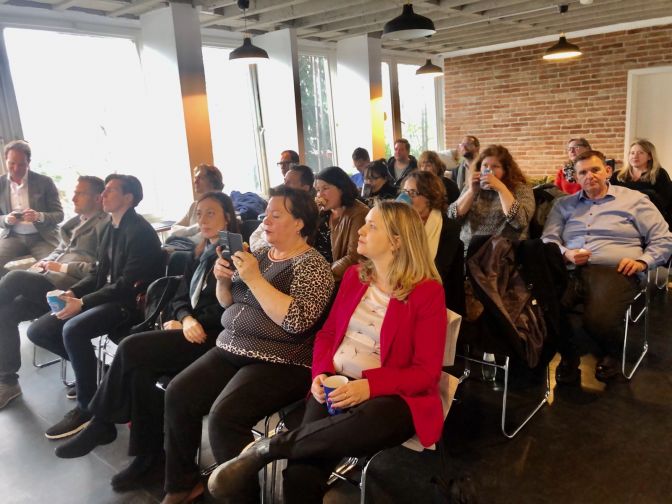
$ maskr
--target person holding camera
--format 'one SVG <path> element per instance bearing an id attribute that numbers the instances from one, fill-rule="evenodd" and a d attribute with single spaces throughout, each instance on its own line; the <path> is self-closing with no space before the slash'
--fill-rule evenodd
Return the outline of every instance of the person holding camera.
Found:
<path id="1" fill-rule="evenodd" d="M 5 145 L 4 154 L 8 173 L 6 177 L 0 177 L 0 227 L 0 278 L 9 271 L 4 267 L 7 263 L 25 255 L 30 255 L 38 260 L 48 256 L 59 244 L 57 225 L 65 218 L 57 189 L 51 178 L 30 171 L 31 149 L 27 142 L 16 140 Z"/>
<path id="2" fill-rule="evenodd" d="M 171 381 L 166 393 L 165 405 L 166 493 L 163 504 L 187 502 L 202 489 L 199 482 L 199 469 L 195 461 L 201 438 L 203 416 L 208 415 L 209 440 L 215 458 L 220 464 L 234 457 L 253 440 L 251 429 L 263 418 L 304 397 L 312 379 L 310 371 L 315 327 L 331 298 L 334 282 L 329 263 L 307 242 L 316 230 L 318 212 L 313 198 L 305 191 L 280 186 L 271 190 L 266 215 L 263 222 L 265 237 L 270 246 L 253 253 L 238 251 L 229 259 L 221 257 L 215 262 L 214 273 L 217 279 L 217 297 L 225 309 L 221 322 L 223 327 L 215 346 Z"/>
<path id="3" fill-rule="evenodd" d="M 118 491 L 130 490 L 142 486 L 152 476 L 161 474 L 164 466 L 163 445 L 163 431 L 164 393 L 154 385 L 161 376 L 177 374 L 213 347 L 221 329 L 220 320 L 223 309 L 216 297 L 216 281 L 214 267 L 220 242 L 220 231 L 239 232 L 232 201 L 225 193 L 209 192 L 199 198 L 195 213 L 203 240 L 196 248 L 174 295 L 164 312 L 171 318 L 160 329 L 132 335 L 122 340 L 109 370 L 89 405 L 93 418 L 87 427 L 70 440 L 56 448 L 56 455 L 64 459 L 84 456 L 99 445 L 114 441 L 117 434 L 115 424 L 131 422 L 129 455 L 135 457 L 129 466 L 113 477 L 111 481 L 113 488 Z"/>

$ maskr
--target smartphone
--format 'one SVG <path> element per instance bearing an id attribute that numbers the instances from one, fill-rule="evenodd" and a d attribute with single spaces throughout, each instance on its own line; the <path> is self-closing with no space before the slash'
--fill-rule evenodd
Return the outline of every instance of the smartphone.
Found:
<path id="1" fill-rule="evenodd" d="M 219 231 L 219 240 L 218 244 L 221 248 L 221 253 L 223 258 L 229 261 L 231 269 L 235 269 L 231 260 L 231 258 L 236 252 L 244 250 L 243 243 L 243 238 L 241 234 L 229 232 L 230 231 Z"/>
<path id="2" fill-rule="evenodd" d="M 10 213 L 18 220 L 16 221 L 22 221 L 23 219 L 23 211 L 14 211 Z"/>

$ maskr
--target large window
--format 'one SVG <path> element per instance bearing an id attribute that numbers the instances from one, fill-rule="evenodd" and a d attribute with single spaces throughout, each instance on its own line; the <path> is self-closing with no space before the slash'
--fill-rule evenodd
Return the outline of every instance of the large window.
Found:
<path id="1" fill-rule="evenodd" d="M 228 60 L 230 49 L 211 47 L 203 47 L 203 55 L 214 161 L 216 166 L 221 170 L 224 178 L 226 193 L 234 190 L 245 192 L 261 192 L 261 186 L 256 144 L 256 138 L 254 121 L 255 113 L 249 67 L 245 64 L 238 64 Z"/>
<path id="2" fill-rule="evenodd" d="M 415 74 L 418 66 L 414 65 L 397 64 L 398 76 L 402 135 L 411 143 L 411 153 L 417 157 L 423 150 L 437 150 L 438 146 L 437 137 L 437 123 L 435 83 L 433 78 L 420 77 Z"/>
<path id="3" fill-rule="evenodd" d="M 146 196 L 139 209 L 146 213 L 161 213 L 160 196 L 153 191 L 156 168 L 151 162 L 151 152 L 146 143 L 149 129 L 145 123 L 145 92 L 136 45 L 132 40 L 120 38 L 84 36 L 45 31 L 7 28 L 4 32 L 12 77 L 16 94 L 25 139 L 30 142 L 33 151 L 32 170 L 49 175 L 54 179 L 62 194 L 66 210 L 71 212 L 70 199 L 78 175 L 96 175 L 102 178 L 113 172 L 135 174 L 143 183 Z M 170 194 L 162 194 L 163 199 L 170 201 Z"/>
<path id="4" fill-rule="evenodd" d="M 332 113 L 331 109 L 328 61 L 326 57 L 301 55 L 299 59 L 299 67 L 301 98 L 305 152 L 305 163 L 316 171 L 335 164 L 334 148 L 332 130 Z"/>
<path id="5" fill-rule="evenodd" d="M 384 125 L 385 147 L 385 158 L 388 159 L 393 155 L 393 144 L 394 140 L 392 112 L 391 103 L 392 97 L 391 93 L 390 74 L 390 68 L 388 63 L 384 62 L 381 65 L 381 74 L 383 90 L 383 103 Z"/>

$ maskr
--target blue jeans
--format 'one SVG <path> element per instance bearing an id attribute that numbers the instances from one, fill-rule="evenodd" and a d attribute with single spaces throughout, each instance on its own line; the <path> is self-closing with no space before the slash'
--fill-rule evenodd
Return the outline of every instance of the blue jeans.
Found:
<path id="1" fill-rule="evenodd" d="M 27 331 L 28 338 L 35 344 L 48 350 L 70 361 L 75 374 L 77 391 L 77 401 L 80 408 L 86 411 L 89 403 L 97 389 L 96 374 L 96 367 L 97 355 L 91 343 L 92 338 L 107 334 L 125 321 L 128 317 L 127 311 L 118 303 L 106 303 L 87 310 L 65 321 L 58 319 L 50 313 L 45 314 L 30 325 Z"/>

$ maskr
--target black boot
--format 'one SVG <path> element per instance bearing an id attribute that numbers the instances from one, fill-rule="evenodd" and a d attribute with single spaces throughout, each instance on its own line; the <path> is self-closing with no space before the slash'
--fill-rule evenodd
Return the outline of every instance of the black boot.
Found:
<path id="1" fill-rule="evenodd" d="M 208 480 L 208 489 L 215 498 L 224 502 L 241 502 L 241 498 L 250 494 L 248 482 L 255 479 L 258 472 L 274 459 L 270 454 L 270 439 L 264 438 L 254 443 L 237 457 L 217 467 L 210 476 Z"/>
<path id="2" fill-rule="evenodd" d="M 100 445 L 108 444 L 114 441 L 117 436 L 116 425 L 107 422 L 97 421 L 94 417 L 88 425 L 71 439 L 57 447 L 55 451 L 56 456 L 60 458 L 74 458 L 81 457 L 89 453 L 95 448 Z"/>
<path id="3" fill-rule="evenodd" d="M 128 491 L 140 488 L 146 485 L 153 475 L 157 480 L 161 478 L 164 472 L 165 460 L 165 454 L 162 452 L 155 454 L 146 454 L 136 456 L 130 464 L 111 478 L 111 484 L 114 490 L 118 492 Z"/>

